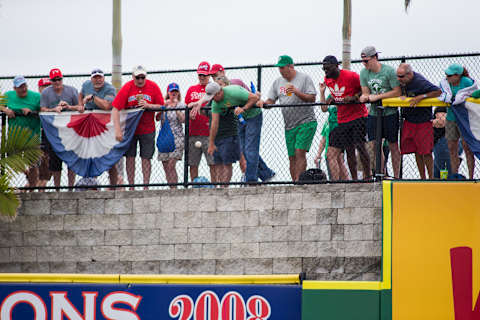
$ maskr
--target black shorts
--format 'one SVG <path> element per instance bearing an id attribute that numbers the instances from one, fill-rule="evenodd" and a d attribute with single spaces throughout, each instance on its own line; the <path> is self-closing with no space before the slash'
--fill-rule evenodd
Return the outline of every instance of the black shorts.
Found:
<path id="1" fill-rule="evenodd" d="M 155 132 L 153 132 L 148 134 L 134 135 L 129 148 L 125 154 L 126 157 L 135 157 L 137 153 L 137 140 L 140 145 L 140 157 L 143 159 L 152 159 L 155 149 Z"/>
<path id="2" fill-rule="evenodd" d="M 365 143 L 366 129 L 366 117 L 362 117 L 349 122 L 343 123 L 339 123 L 337 127 L 335 127 L 333 131 L 330 132 L 329 139 L 329 146 L 344 150 L 345 149 L 350 146 L 354 146 L 361 143 Z"/>
<path id="3" fill-rule="evenodd" d="M 385 138 L 389 143 L 393 143 L 398 142 L 399 124 L 399 116 L 398 111 L 394 114 L 383 117 L 382 130 L 382 138 Z M 367 119 L 367 125 L 368 141 L 372 141 L 376 139 L 376 135 L 377 117 L 369 115 Z"/>
<path id="4" fill-rule="evenodd" d="M 63 171 L 62 170 L 62 161 L 56 154 L 48 140 L 49 139 L 45 139 L 45 149 L 48 154 L 48 169 L 53 172 Z"/>

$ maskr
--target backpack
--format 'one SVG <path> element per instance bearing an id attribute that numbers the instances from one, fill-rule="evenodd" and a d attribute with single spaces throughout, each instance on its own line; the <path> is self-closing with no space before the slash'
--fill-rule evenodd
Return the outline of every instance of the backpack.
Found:
<path id="1" fill-rule="evenodd" d="M 158 135 L 156 144 L 158 149 L 159 153 L 169 153 L 174 151 L 175 149 L 175 145 L 174 136 L 171 129 L 168 118 L 168 117 L 165 113 L 165 120 Z"/>
<path id="2" fill-rule="evenodd" d="M 318 182 L 327 180 L 326 174 L 321 169 L 317 168 L 313 168 L 305 171 L 300 174 L 299 178 L 299 182 Z"/>

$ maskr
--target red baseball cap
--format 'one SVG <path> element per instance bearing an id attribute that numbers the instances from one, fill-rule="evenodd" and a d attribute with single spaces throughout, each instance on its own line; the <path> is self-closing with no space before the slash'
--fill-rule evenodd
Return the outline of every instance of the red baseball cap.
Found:
<path id="1" fill-rule="evenodd" d="M 50 79 L 52 80 L 52 79 L 60 77 L 61 78 L 63 77 L 61 72 L 60 69 L 56 68 L 52 69 L 51 68 L 49 75 Z"/>
<path id="2" fill-rule="evenodd" d="M 211 68 L 210 73 L 212 75 L 218 72 L 219 71 L 224 71 L 224 69 L 222 65 L 218 64 L 213 64 Z"/>
<path id="3" fill-rule="evenodd" d="M 50 79 L 46 78 L 41 78 L 40 80 L 39 78 L 38 85 L 39 87 L 43 86 L 47 86 L 51 85 L 51 83 Z"/>
<path id="4" fill-rule="evenodd" d="M 197 74 L 208 75 L 210 74 L 210 64 L 208 62 L 204 61 L 200 63 L 197 69 Z"/>

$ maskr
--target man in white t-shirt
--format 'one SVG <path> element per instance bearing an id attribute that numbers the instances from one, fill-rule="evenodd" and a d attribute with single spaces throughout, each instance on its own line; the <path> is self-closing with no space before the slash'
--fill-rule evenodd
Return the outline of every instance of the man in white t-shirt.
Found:
<path id="1" fill-rule="evenodd" d="M 285 136 L 290 165 L 290 173 L 293 181 L 297 181 L 301 173 L 306 170 L 307 165 L 306 154 L 309 150 L 317 127 L 317 123 L 313 108 L 312 106 L 298 107 L 292 106 L 281 108 L 285 127 Z M 267 95 L 267 100 L 263 101 L 261 100 L 256 104 L 262 108 L 264 104 L 274 104 L 278 99 L 279 105 L 291 105 L 309 103 L 314 103 L 316 98 L 316 90 L 313 81 L 309 76 L 294 69 L 293 59 L 289 56 L 285 55 L 279 57 L 277 65 L 282 76 L 275 80 Z"/>

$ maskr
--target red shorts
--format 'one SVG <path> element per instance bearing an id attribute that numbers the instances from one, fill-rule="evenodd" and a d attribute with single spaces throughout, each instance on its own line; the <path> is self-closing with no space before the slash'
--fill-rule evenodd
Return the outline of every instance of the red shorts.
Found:
<path id="1" fill-rule="evenodd" d="M 405 120 L 403 124 L 402 130 L 401 143 L 400 150 L 401 148 L 401 154 L 417 153 L 421 155 L 431 154 L 434 146 L 433 127 L 431 122 L 416 123 L 412 123 Z"/>

